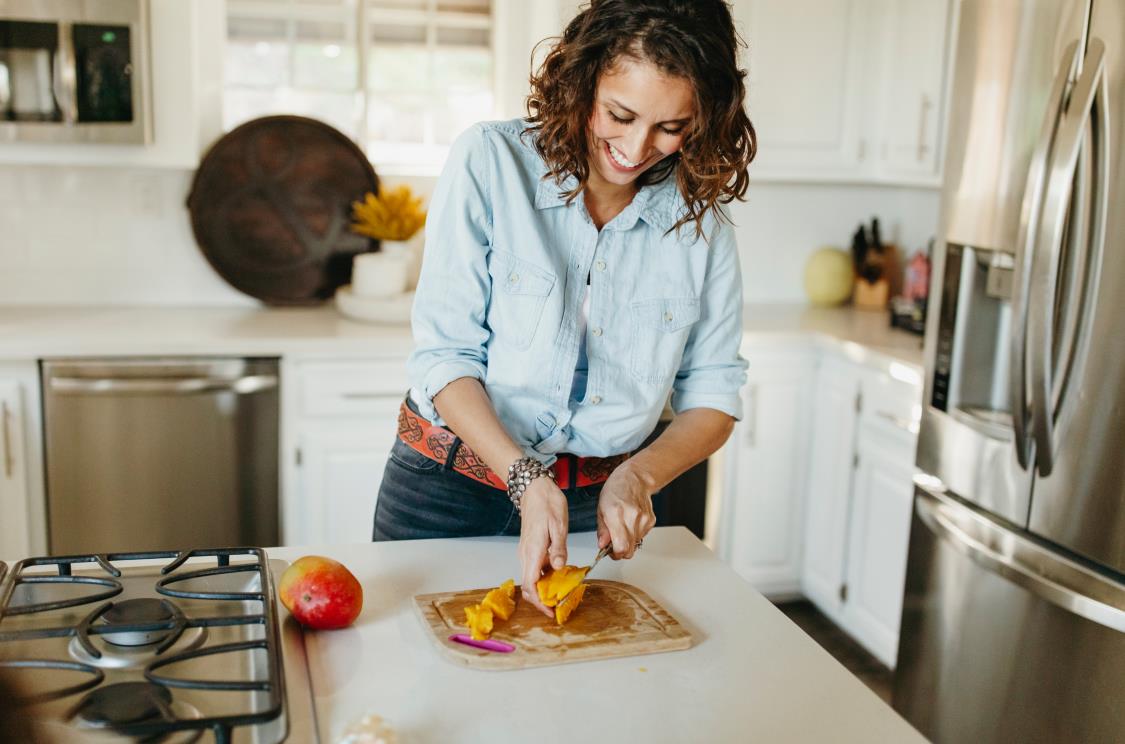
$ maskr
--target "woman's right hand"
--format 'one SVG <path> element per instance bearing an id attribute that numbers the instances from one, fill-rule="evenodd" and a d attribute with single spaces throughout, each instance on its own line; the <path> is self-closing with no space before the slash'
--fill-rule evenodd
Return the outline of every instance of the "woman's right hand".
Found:
<path id="1" fill-rule="evenodd" d="M 542 604 L 539 598 L 536 585 L 545 567 L 557 569 L 566 565 L 567 555 L 566 544 L 568 532 L 568 505 L 566 497 L 556 484 L 549 478 L 541 477 L 533 480 L 527 487 L 521 499 L 521 530 L 519 551 L 522 568 L 522 598 L 550 617 L 554 617 L 553 611 Z"/>

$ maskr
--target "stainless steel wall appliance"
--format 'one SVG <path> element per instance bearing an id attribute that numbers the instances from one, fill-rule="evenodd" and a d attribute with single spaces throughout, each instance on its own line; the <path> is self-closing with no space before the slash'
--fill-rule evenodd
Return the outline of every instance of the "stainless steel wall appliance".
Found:
<path id="1" fill-rule="evenodd" d="M 927 380 L 919 443 L 916 488 L 894 700 L 896 709 L 935 742 L 1094 742 L 1125 740 L 1125 510 L 1125 312 L 1125 131 L 1125 2 L 1108 0 L 962 0 L 940 232 L 926 343 Z"/>
<path id="2" fill-rule="evenodd" d="M 149 75 L 149 0 L 0 0 L 0 141 L 57 142 L 146 143 L 152 142 L 152 120 Z"/>
<path id="3" fill-rule="evenodd" d="M 278 360 L 274 359 L 160 359 L 47 361 L 42 364 L 45 423 L 49 550 L 52 555 L 114 551 L 177 550 L 191 545 L 266 546 L 278 544 L 278 453 Z"/>

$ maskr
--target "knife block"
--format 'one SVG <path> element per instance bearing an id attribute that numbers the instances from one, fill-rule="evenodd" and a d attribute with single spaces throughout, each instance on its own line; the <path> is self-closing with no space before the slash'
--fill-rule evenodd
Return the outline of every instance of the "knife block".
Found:
<path id="1" fill-rule="evenodd" d="M 858 309 L 880 311 L 887 309 L 890 292 L 890 285 L 887 277 L 882 277 L 873 283 L 857 277 L 853 292 L 853 304 Z"/>

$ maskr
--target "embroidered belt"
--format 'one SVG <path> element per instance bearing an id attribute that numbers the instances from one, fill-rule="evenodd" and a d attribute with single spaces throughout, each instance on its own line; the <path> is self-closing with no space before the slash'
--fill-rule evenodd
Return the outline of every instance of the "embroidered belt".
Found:
<path id="1" fill-rule="evenodd" d="M 495 473 L 457 436 L 447 428 L 434 425 L 416 412 L 404 401 L 400 408 L 398 420 L 398 436 L 404 443 L 425 456 L 477 481 L 501 490 L 507 491 L 507 483 Z M 580 487 L 603 483 L 617 466 L 630 457 L 627 453 L 606 458 L 561 455 L 552 467 L 557 485 L 563 490 L 575 485 Z"/>

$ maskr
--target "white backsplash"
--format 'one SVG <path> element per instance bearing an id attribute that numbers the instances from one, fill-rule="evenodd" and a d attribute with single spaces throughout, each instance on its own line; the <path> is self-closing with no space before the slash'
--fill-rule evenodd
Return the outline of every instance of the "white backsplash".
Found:
<path id="1" fill-rule="evenodd" d="M 193 173 L 179 170 L 19 166 L 0 166 L 0 304 L 106 305 L 256 305 L 257 301 L 231 288 L 211 268 L 194 242 L 186 202 Z M 907 256 L 935 234 L 938 216 L 938 194 L 935 190 L 868 186 L 752 183 L 748 202 L 731 204 L 740 244 L 746 301 L 753 302 L 802 302 L 803 267 L 808 254 L 825 245 L 846 246 L 858 223 L 880 216 L 885 239 L 903 247 Z M 434 179 L 385 178 L 387 185 L 405 182 L 428 197 Z"/>

